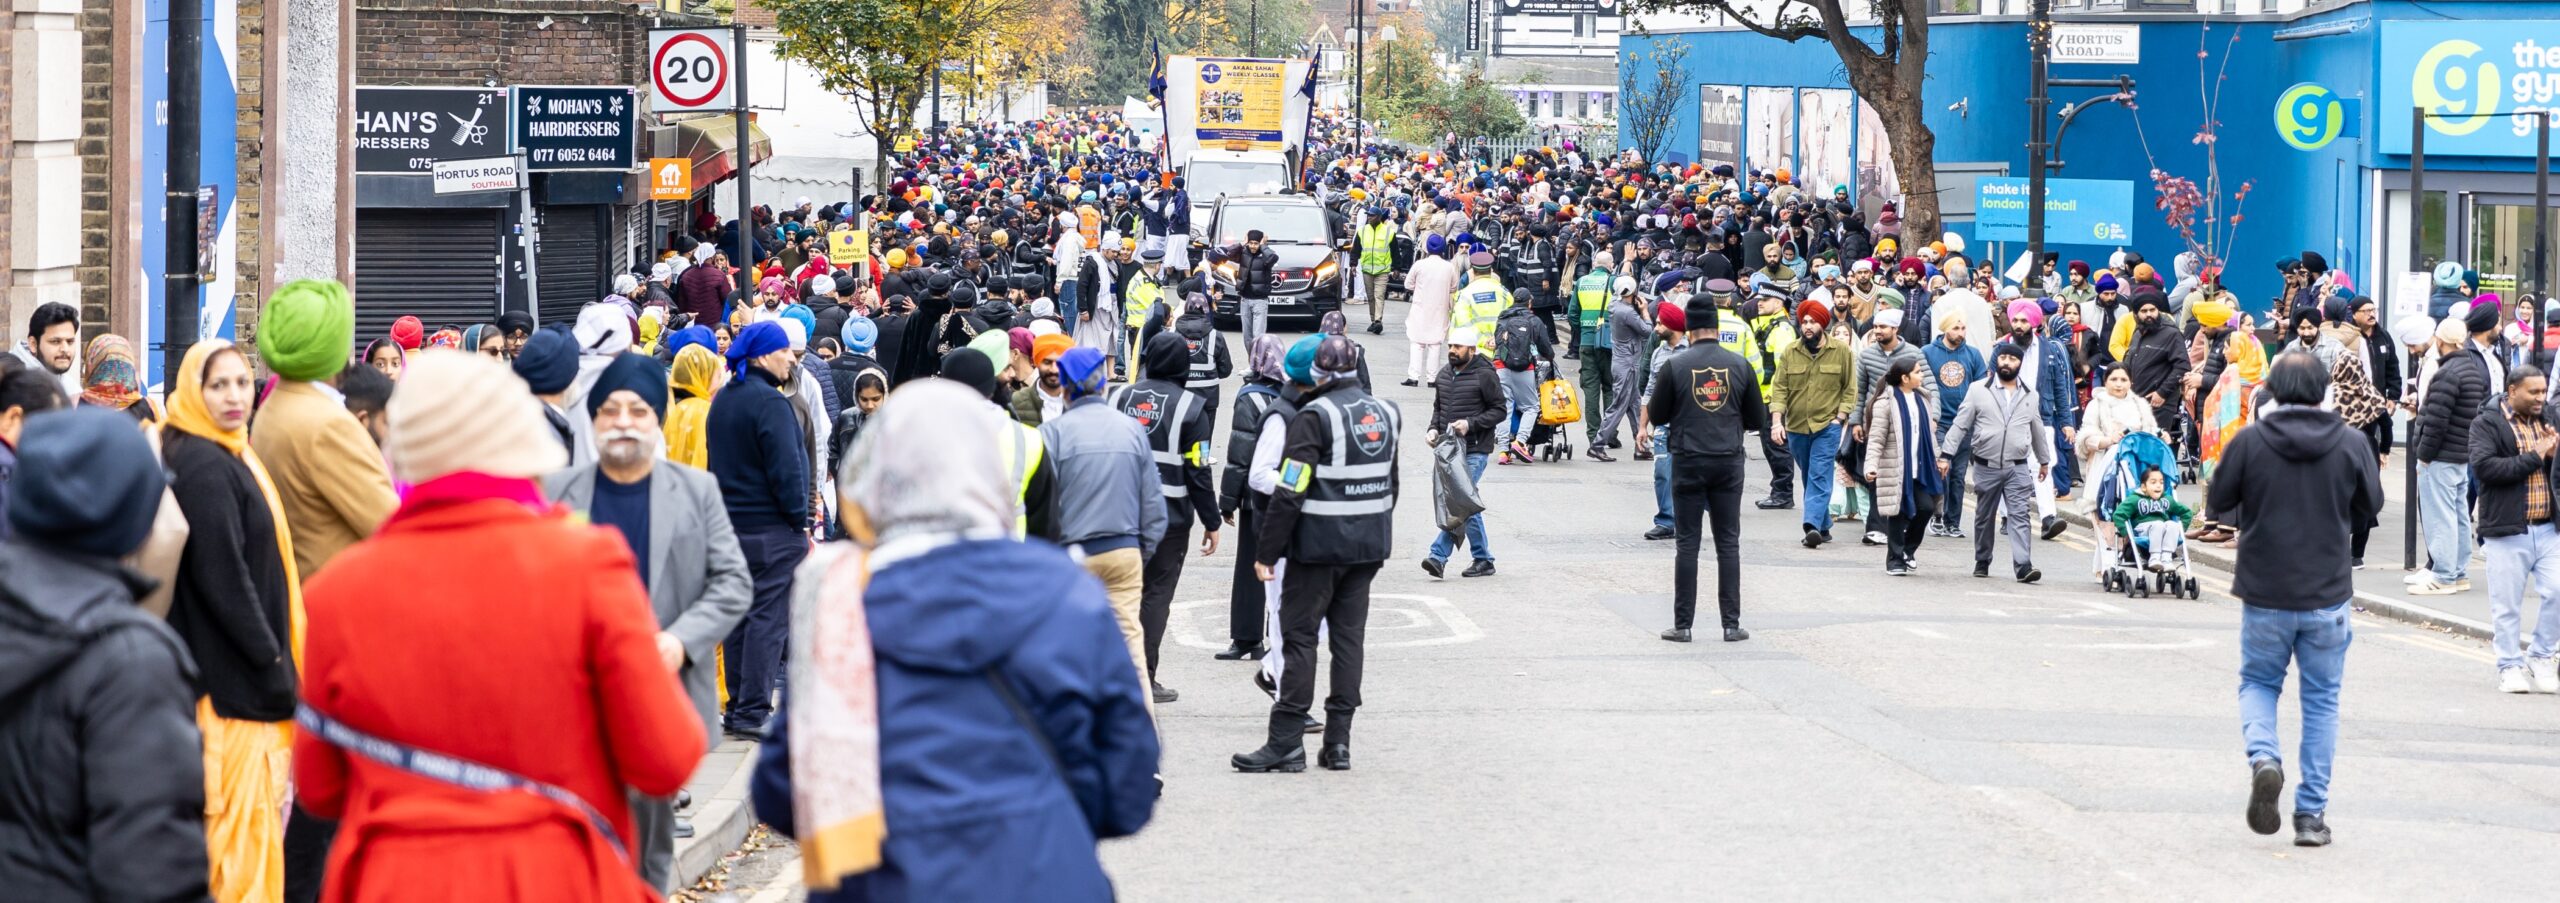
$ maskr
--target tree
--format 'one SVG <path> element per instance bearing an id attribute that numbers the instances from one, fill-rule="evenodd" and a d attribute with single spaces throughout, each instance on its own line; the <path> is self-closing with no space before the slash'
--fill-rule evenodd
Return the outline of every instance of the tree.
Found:
<path id="1" fill-rule="evenodd" d="M 1841 61 L 1850 87 L 1875 110 L 1882 123 L 1903 190 L 1901 213 L 1905 235 L 1937 235 L 1940 227 L 1934 168 L 1934 133 L 1925 123 L 1923 96 L 1928 53 L 1930 0 L 1865 0 L 1862 6 L 1877 22 L 1852 29 L 1841 0 L 1633 0 L 1638 12 L 1719 13 L 1755 32 L 1792 43 L 1813 38 L 1829 44 Z M 1872 45 L 1859 31 L 1872 31 L 1879 40 Z"/>
<path id="2" fill-rule="evenodd" d="M 2155 208 L 2180 238 L 2188 253 L 2195 255 L 2203 284 L 2216 287 L 2243 218 L 2242 209 L 2254 183 L 2244 179 L 2237 189 L 2228 191 L 2218 154 L 2220 93 L 2227 80 L 2227 70 L 2240 35 L 2234 28 L 2221 61 L 2209 81 L 2205 76 L 2208 54 L 2202 43 L 2210 34 L 2209 24 L 2200 33 L 2197 61 L 2203 120 L 2189 143 L 2202 149 L 2205 169 L 2201 186 L 2196 180 L 2169 172 L 2149 145 L 2137 112 L 2135 120 L 2136 132 L 2148 161 L 2155 192 Z M 2283 306 L 2291 298 L 2279 297 L 2274 315 L 2280 318 L 2287 314 Z"/>
<path id="3" fill-rule="evenodd" d="M 1370 104 L 1381 109 L 1419 96 L 1441 81 L 1439 68 L 1430 49 L 1432 37 L 1426 33 L 1419 16 L 1411 13 L 1389 15 L 1383 24 L 1395 28 L 1397 40 L 1372 42 L 1366 50 L 1367 64 L 1364 91 Z"/>
<path id="4" fill-rule="evenodd" d="M 1649 164 L 1662 160 L 1678 116 L 1688 101 L 1690 80 L 1684 67 L 1689 48 L 1685 42 L 1656 42 L 1651 50 L 1627 55 L 1620 65 L 1621 88 L 1618 99 L 1618 118 L 1627 142 Z M 1640 76 L 1651 74 L 1651 85 L 1642 84 Z"/>
<path id="5" fill-rule="evenodd" d="M 1391 104 L 1381 104 L 1378 117 L 1386 122 L 1387 133 L 1396 139 L 1427 146 L 1439 146 L 1444 136 L 1502 138 L 1518 137 L 1528 130 L 1526 119 L 1508 93 L 1470 73 L 1454 83 L 1434 78 L 1422 90 Z"/>
<path id="6" fill-rule="evenodd" d="M 936 69 L 946 60 L 963 61 L 973 58 L 985 36 L 1002 32 L 1010 21 L 1035 19 L 1040 6 L 1033 0 L 765 0 L 763 6 L 776 14 L 777 55 L 810 67 L 830 91 L 851 96 L 862 126 L 882 145 L 876 172 L 885 183 L 888 147 L 896 135 L 908 133 Z"/>

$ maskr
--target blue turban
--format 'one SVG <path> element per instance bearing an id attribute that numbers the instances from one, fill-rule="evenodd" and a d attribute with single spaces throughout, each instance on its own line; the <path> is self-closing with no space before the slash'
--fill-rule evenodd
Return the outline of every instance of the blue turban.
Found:
<path id="1" fill-rule="evenodd" d="M 1302 385 L 1312 386 L 1317 384 L 1314 371 L 1316 353 L 1325 336 L 1318 334 L 1303 337 L 1291 346 L 1283 358 L 1282 369 L 1290 382 Z"/>
<path id="2" fill-rule="evenodd" d="M 810 309 L 804 305 L 795 303 L 786 306 L 781 310 L 779 316 L 800 321 L 804 328 L 803 336 L 816 336 L 816 319 Z"/>
<path id="3" fill-rule="evenodd" d="M 1088 347 L 1076 347 L 1065 352 L 1056 360 L 1065 393 L 1071 400 L 1101 393 L 1108 373 L 1105 359 L 1100 350 Z"/>
<path id="4" fill-rule="evenodd" d="M 843 324 L 840 334 L 844 346 L 847 351 L 858 354 L 868 355 L 872 353 L 878 339 L 879 331 L 875 322 L 867 317 L 857 315 L 851 317 Z"/>
<path id="5" fill-rule="evenodd" d="M 718 354 L 717 336 L 709 327 L 697 325 L 678 330 L 669 337 L 667 347 L 670 356 L 681 353 L 683 349 L 689 346 L 698 345 Z"/>
<path id="6" fill-rule="evenodd" d="M 776 321 L 762 321 L 747 326 L 734 337 L 726 356 L 733 374 L 743 375 L 747 362 L 779 350 L 790 348 L 788 335 Z"/>
<path id="7" fill-rule="evenodd" d="M 512 369 L 538 396 L 564 392 L 573 381 L 578 369 L 579 346 L 577 342 L 563 326 L 555 325 L 533 331 L 511 363 Z"/>
<path id="8" fill-rule="evenodd" d="M 1430 233 L 1425 240 L 1425 252 L 1435 256 L 1441 254 L 1446 246 L 1446 240 L 1440 234 Z"/>

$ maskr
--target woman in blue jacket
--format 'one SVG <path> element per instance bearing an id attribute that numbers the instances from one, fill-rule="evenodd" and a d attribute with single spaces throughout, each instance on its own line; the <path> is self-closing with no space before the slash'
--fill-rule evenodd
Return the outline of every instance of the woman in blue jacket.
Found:
<path id="1" fill-rule="evenodd" d="M 812 555 L 795 587 L 788 700 L 761 750 L 752 798 L 761 820 L 798 840 L 812 900 L 1109 900 L 1114 894 L 1095 852 L 1098 839 L 1130 835 L 1147 823 L 1156 799 L 1159 747 L 1138 673 L 1099 582 L 1052 545 L 1009 538 L 1016 503 L 998 453 L 999 413 L 958 384 L 928 379 L 895 391 L 871 418 L 839 476 L 849 542 L 830 544 Z"/>

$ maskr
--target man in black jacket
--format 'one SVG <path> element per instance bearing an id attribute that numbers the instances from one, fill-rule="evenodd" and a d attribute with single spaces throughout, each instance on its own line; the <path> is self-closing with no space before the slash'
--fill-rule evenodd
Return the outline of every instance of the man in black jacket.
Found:
<path id="1" fill-rule="evenodd" d="M 2506 693 L 2560 692 L 2560 659 L 2555 659 L 2555 644 L 2560 644 L 2560 529 L 2555 529 L 2555 514 L 2560 514 L 2552 463 L 2560 435 L 2545 418 L 2546 379 L 2539 370 L 2526 364 L 2510 371 L 2503 404 L 2487 406 L 2470 425 L 2469 461 L 2479 483 L 2477 522 L 2486 559 L 2499 690 Z M 2529 582 L 2540 589 L 2540 607 L 2530 651 L 2523 646 L 2519 635 L 2523 594 Z"/>
<path id="2" fill-rule="evenodd" d="M 2475 307 L 2464 319 L 2471 340 L 2446 354 L 2429 383 L 2418 413 L 2413 452 L 2419 463 L 2419 505 L 2431 567 L 2425 575 L 2413 575 L 2412 594 L 2443 595 L 2470 590 L 2467 567 L 2472 551 L 2472 518 L 2468 498 L 2471 425 L 2485 405 L 2491 403 L 2493 388 L 2504 382 L 2486 348 L 2499 322 L 2495 305 Z"/>
<path id="3" fill-rule="evenodd" d="M 2240 710 L 2252 776 L 2246 820 L 2256 834 L 2273 834 L 2281 827 L 2276 806 L 2284 781 L 2276 722 L 2288 667 L 2299 667 L 2301 781 L 2294 801 L 2297 846 L 2321 846 L 2331 841 L 2324 808 L 2337 732 L 2338 695 L 2352 635 L 2350 603 L 2353 592 L 2349 528 L 2371 516 L 2382 502 L 2382 489 L 2370 448 L 2337 414 L 2318 408 L 2329 384 L 2328 371 L 2310 354 L 2292 352 L 2278 356 L 2268 369 L 2266 386 L 2274 405 L 2226 446 L 2206 501 L 2209 510 L 2238 512 L 2240 531 L 2233 594 L 2242 601 Z"/>
<path id="4" fill-rule="evenodd" d="M 1163 538 L 1145 558 L 1140 611 L 1148 676 L 1155 702 L 1170 703 L 1179 695 L 1155 681 L 1162 639 L 1168 622 L 1171 601 L 1179 583 L 1193 524 L 1207 527 L 1201 542 L 1201 556 L 1213 556 L 1218 547 L 1220 516 L 1211 474 L 1209 441 L 1215 415 L 1182 385 L 1191 360 L 1188 343 L 1175 333 L 1158 333 L 1141 352 L 1144 378 L 1119 391 L 1114 406 L 1140 424 L 1153 454 L 1167 520 Z"/>
<path id="5" fill-rule="evenodd" d="M 1689 643 L 1696 604 L 1697 566 L 1703 516 L 1714 530 L 1719 572 L 1719 604 L 1724 641 L 1735 642 L 1750 638 L 1740 624 L 1740 501 L 1745 483 L 1744 433 L 1770 419 L 1749 361 L 1720 344 L 1719 313 L 1713 295 L 1692 295 L 1682 313 L 1691 345 L 1667 358 L 1653 377 L 1654 392 L 1647 402 L 1648 421 L 1668 427 L 1667 448 L 1671 456 L 1673 521 L 1676 532 L 1674 626 L 1661 634 L 1661 639 Z"/>
<path id="6" fill-rule="evenodd" d="M 1452 329 L 1447 347 L 1450 363 L 1437 380 L 1432 414 L 1429 420 L 1432 442 L 1463 440 L 1470 479 L 1479 481 L 1494 447 L 1507 404 L 1493 364 L 1479 353 L 1473 328 Z M 1466 577 L 1492 575 L 1495 565 L 1481 513 L 1467 519 L 1464 536 L 1475 561 L 1461 576 Z M 1421 567 L 1435 578 L 1443 576 L 1444 563 L 1455 550 L 1454 534 L 1448 532 L 1437 533 Z"/>
<path id="7" fill-rule="evenodd" d="M 2155 290 L 2145 290 L 2134 299 L 2135 328 L 2123 364 L 2132 379 L 2134 394 L 2143 398 L 2153 409 L 2156 422 L 2165 434 L 2176 437 L 2183 382 L 2189 368 L 2188 341 L 2163 314 L 2163 296 Z"/>
<path id="8" fill-rule="evenodd" d="M 1240 297 L 1239 312 L 1243 328 L 1243 339 L 1248 346 L 1257 338 L 1267 332 L 1269 298 L 1276 284 L 1277 253 L 1268 246 L 1263 231 L 1256 229 L 1247 231 L 1246 242 L 1236 256 L 1238 269 L 1236 277 Z"/>
<path id="9" fill-rule="evenodd" d="M 161 466 L 129 417 L 102 407 L 35 414 L 26 423 L 8 516 L 15 536 L 0 543 L 0 713 L 0 826 L 0 861 L 9 862 L 9 897 L 27 900 L 203 900 L 209 895 L 201 738 L 195 719 L 195 670 L 174 631 L 134 602 L 153 582 L 117 563 L 145 543 L 166 484 Z"/>

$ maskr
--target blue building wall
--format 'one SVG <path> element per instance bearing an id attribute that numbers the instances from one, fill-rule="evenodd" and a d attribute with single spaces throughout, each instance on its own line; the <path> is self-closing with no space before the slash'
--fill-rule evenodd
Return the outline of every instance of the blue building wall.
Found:
<path id="1" fill-rule="evenodd" d="M 2380 24 L 2387 20 L 2560 19 L 2560 3 L 2483 1 L 2416 4 L 2387 0 L 2287 18 L 2142 19 L 2139 64 L 2056 64 L 2051 73 L 2057 78 L 2136 78 L 2137 109 L 2100 105 L 2082 113 L 2063 141 L 2061 178 L 2132 180 L 2135 209 L 2127 247 L 2140 251 L 2168 276 L 2169 260 L 2186 246 L 2155 208 L 2152 167 L 2204 184 L 2208 155 L 2195 139 L 2218 80 L 2218 159 L 2226 197 L 2245 182 L 2252 186 L 2233 238 L 2224 244 L 2225 282 L 2252 308 L 2263 309 L 2279 287 L 2274 261 L 2314 249 L 2371 293 L 2370 225 L 2381 205 L 2370 189 L 2374 170 L 2406 170 L 2408 156 L 2380 154 L 2376 137 L 2388 128 L 2407 135 L 2410 113 L 2376 110 L 2380 77 L 2408 78 L 2407 72 L 2381 73 Z M 2030 79 L 2024 20 L 1969 18 L 1933 21 L 1924 107 L 1939 163 L 2006 163 L 2010 176 L 2026 176 Z M 1848 88 L 1845 73 L 1830 46 L 1812 41 L 1791 44 L 1739 29 L 1622 37 L 1623 54 L 1650 51 L 1657 42 L 1686 42 L 1690 89 L 1670 147 L 1692 158 L 1698 151 L 1698 84 Z M 2350 109 L 2340 136 L 2316 150 L 2301 150 L 2281 139 L 2277 117 L 2278 98 L 2297 83 L 2322 85 Z M 2430 156 L 2428 171 L 2530 172 L 2533 158 Z M 2101 264 L 2115 245 L 2054 244 L 2063 257 Z M 2054 89 L 2055 107 L 2107 90 Z M 1949 221 L 1945 228 L 1973 241 L 1970 222 Z M 2024 245 L 2012 242 L 2004 250 L 2013 258 Z M 2088 21 L 2123 22 L 2124 17 L 2095 17 Z M 1860 146 L 1883 137 L 1859 134 Z M 1965 112 L 1946 109 L 1963 100 Z"/>

